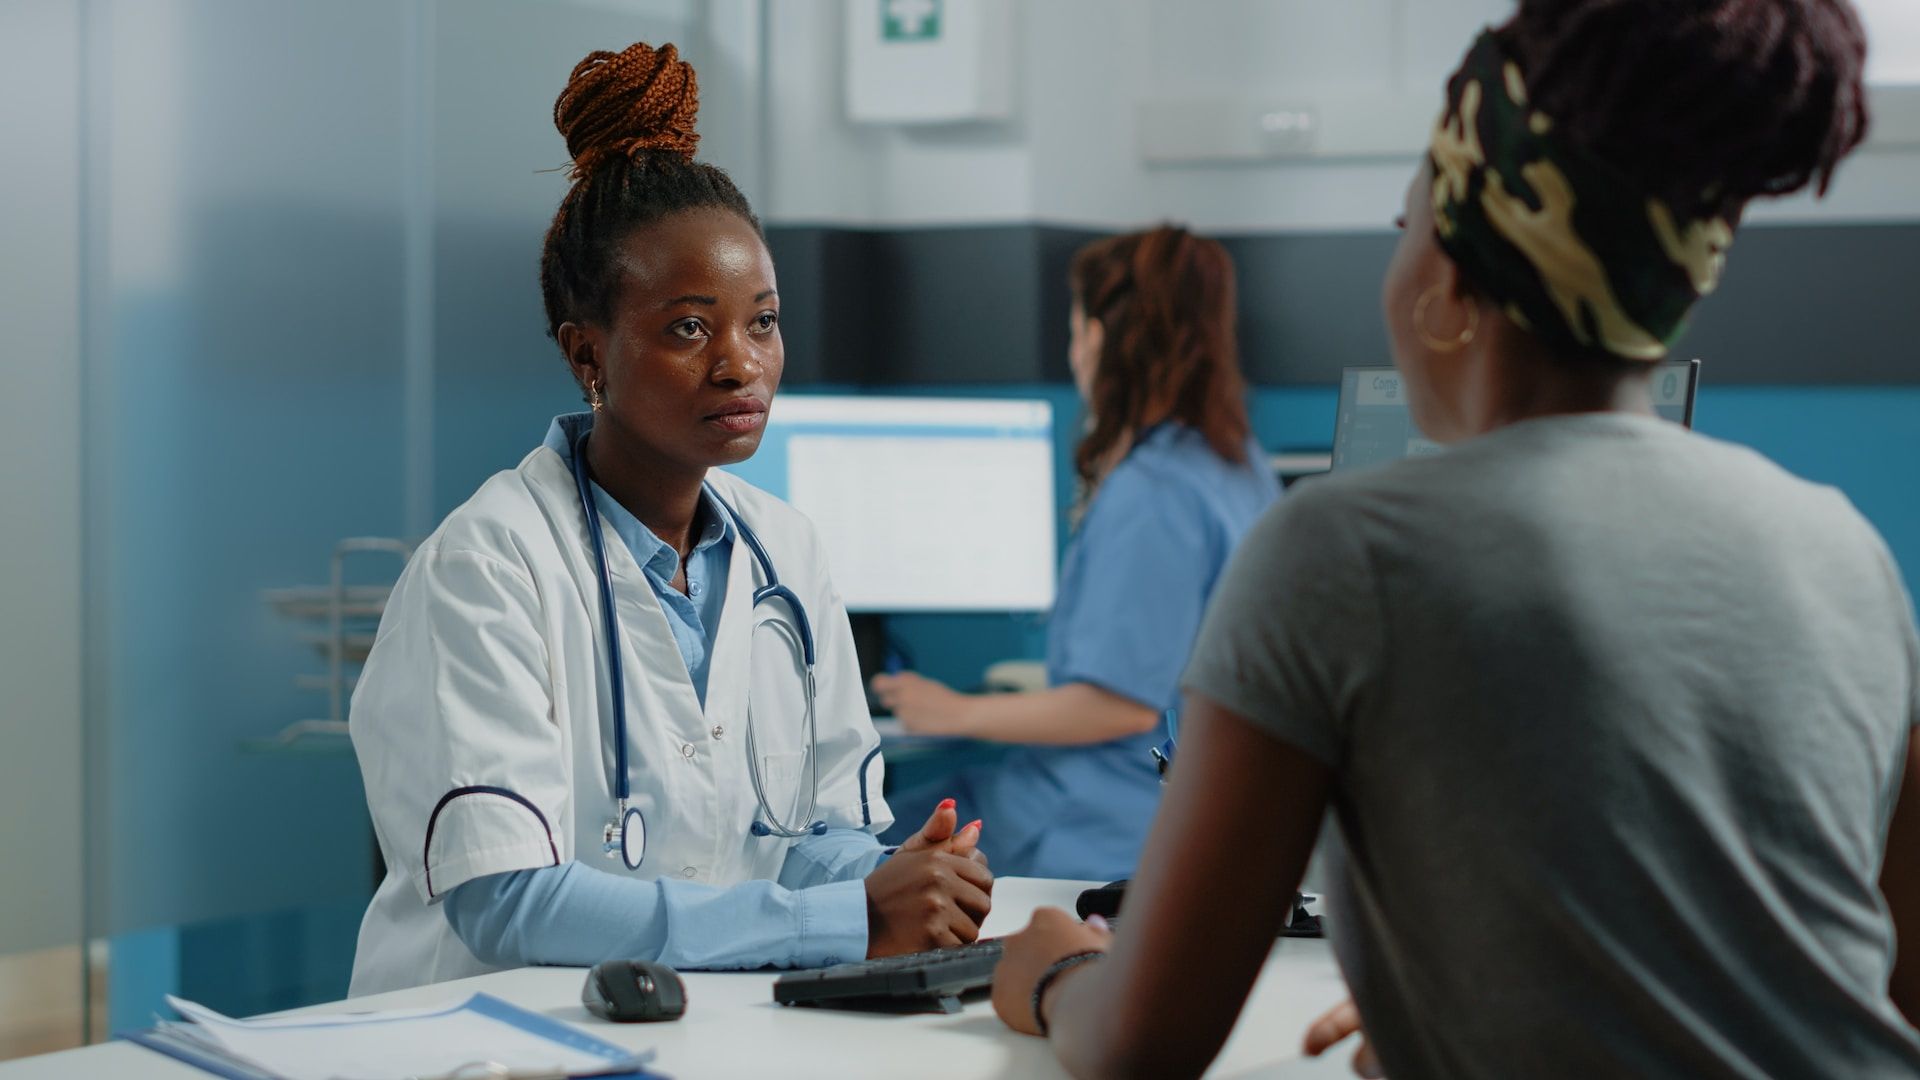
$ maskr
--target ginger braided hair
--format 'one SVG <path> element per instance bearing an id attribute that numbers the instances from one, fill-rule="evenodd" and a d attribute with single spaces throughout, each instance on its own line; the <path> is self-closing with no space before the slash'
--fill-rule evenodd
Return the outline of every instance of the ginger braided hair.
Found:
<path id="1" fill-rule="evenodd" d="M 622 52 L 593 51 L 576 66 L 555 104 L 554 118 L 573 158 L 572 177 L 577 180 L 590 174 L 595 164 L 608 155 L 650 150 L 673 151 L 692 161 L 699 139 L 695 126 L 698 104 L 697 76 L 691 65 L 679 59 L 676 47 L 670 43 L 657 50 L 638 42 Z"/>
<path id="2" fill-rule="evenodd" d="M 605 321 L 618 279 L 617 258 L 620 247 L 634 231 L 686 210 L 717 209 L 735 213 L 760 233 L 760 224 L 746 199 L 723 170 L 696 160 L 698 89 L 694 70 L 669 43 L 657 49 L 637 42 L 619 53 L 596 51 L 577 64 L 555 104 L 554 119 L 571 155 L 572 185 L 557 210 L 544 241 L 539 273 L 550 338 L 563 322 Z"/>

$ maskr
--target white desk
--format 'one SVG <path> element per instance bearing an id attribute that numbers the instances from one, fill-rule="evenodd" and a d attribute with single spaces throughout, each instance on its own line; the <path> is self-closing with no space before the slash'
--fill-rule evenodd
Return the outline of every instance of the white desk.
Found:
<path id="1" fill-rule="evenodd" d="M 299 1010 L 316 1013 L 452 1003 L 480 989 L 536 1011 L 589 1028 L 614 1043 L 658 1049 L 654 1068 L 676 1079 L 774 1077 L 784 1080 L 874 1080 L 1063 1076 L 1043 1041 L 1007 1031 L 985 1001 L 969 1003 L 961 1014 L 897 1016 L 775 1006 L 771 998 L 772 973 L 687 973 L 688 1013 L 677 1023 L 617 1026 L 592 1017 L 579 1004 L 582 968 L 525 968 Z M 1225 1050 L 1208 1076 L 1227 1078 L 1349 1077 L 1345 1047 L 1318 1061 L 1302 1061 L 1297 1050 L 1306 1024 L 1344 996 L 1344 988 L 1324 941 L 1287 940 L 1277 946 Z M 109 1077 L 204 1080 L 205 1074 L 128 1042 L 118 1042 L 0 1064 L 0 1080 Z M 1048 904 L 1070 908 L 1083 883 L 1004 877 L 996 882 L 987 934 L 1004 934 L 1022 927 L 1033 908 Z"/>

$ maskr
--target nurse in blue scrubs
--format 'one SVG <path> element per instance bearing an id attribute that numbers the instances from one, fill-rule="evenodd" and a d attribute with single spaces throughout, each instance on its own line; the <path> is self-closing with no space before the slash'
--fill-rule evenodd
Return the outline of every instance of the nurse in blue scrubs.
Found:
<path id="1" fill-rule="evenodd" d="M 1083 486 L 1078 526 L 1066 554 L 1048 634 L 1048 689 L 1028 693 L 968 695 L 912 672 L 874 677 L 873 688 L 909 732 L 970 737 L 1017 745 L 1007 757 L 938 783 L 991 832 L 997 873 L 1107 880 L 1131 875 L 1159 798 L 1158 772 L 1149 751 L 1167 737 L 1179 695 L 1177 686 L 1213 586 L 1242 535 L 1279 494 L 1279 486 L 1250 433 L 1234 333 L 1235 288 L 1232 260 L 1218 243 L 1170 226 L 1092 243 L 1072 261 L 1070 365 L 1090 415 L 1074 461 Z"/>

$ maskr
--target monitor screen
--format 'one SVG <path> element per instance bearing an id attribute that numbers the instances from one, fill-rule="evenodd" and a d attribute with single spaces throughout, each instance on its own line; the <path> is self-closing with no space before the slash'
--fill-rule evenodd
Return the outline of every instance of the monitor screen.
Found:
<path id="1" fill-rule="evenodd" d="M 973 399 L 786 394 L 775 398 L 760 450 L 728 471 L 789 502 L 813 520 L 825 547 L 831 575 L 850 612 L 968 611 L 1042 611 L 1051 607 L 1055 591 L 1056 515 L 1052 410 L 1045 400 Z"/>
<path id="2" fill-rule="evenodd" d="M 1340 391 L 1331 469 L 1341 471 L 1439 452 L 1443 448 L 1425 437 L 1414 424 L 1407 406 L 1401 374 L 1393 367 L 1346 368 Z M 1699 360 L 1663 363 L 1653 376 L 1651 387 L 1655 412 L 1669 420 L 1690 427 L 1697 388 Z"/>

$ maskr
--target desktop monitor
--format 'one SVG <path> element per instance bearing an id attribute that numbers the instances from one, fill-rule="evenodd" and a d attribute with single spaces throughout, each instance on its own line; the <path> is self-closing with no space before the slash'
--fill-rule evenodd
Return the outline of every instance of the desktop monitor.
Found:
<path id="1" fill-rule="evenodd" d="M 1401 374 L 1393 367 L 1346 368 L 1340 390 L 1331 467 L 1334 471 L 1344 471 L 1438 452 L 1443 448 L 1425 437 L 1414 424 L 1408 408 Z M 1651 387 L 1655 410 L 1662 418 L 1691 427 L 1699 378 L 1699 360 L 1663 363 L 1653 375 Z"/>
<path id="2" fill-rule="evenodd" d="M 879 613 L 930 611 L 1044 611 L 1051 607 L 1055 592 L 1056 520 L 1052 410 L 1045 400 L 783 394 L 775 399 L 760 448 L 753 457 L 726 470 L 789 502 L 813 520 L 824 546 L 832 578 L 849 611 Z"/>

